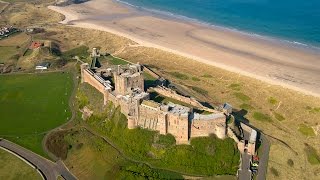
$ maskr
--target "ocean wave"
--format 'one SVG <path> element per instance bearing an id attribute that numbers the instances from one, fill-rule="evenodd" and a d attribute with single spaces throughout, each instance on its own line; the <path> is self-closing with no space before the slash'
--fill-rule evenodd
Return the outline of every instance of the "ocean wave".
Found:
<path id="1" fill-rule="evenodd" d="M 160 16 L 161 18 L 165 18 L 179 20 L 186 22 L 196 23 L 202 25 L 212 28 L 229 31 L 239 33 L 243 35 L 273 42 L 280 43 L 288 45 L 293 45 L 291 46 L 312 50 L 318 52 L 320 52 L 320 47 L 314 46 L 315 45 L 306 44 L 301 42 L 288 40 L 282 38 L 269 36 L 267 35 L 263 35 L 251 32 L 240 30 L 236 28 L 229 27 L 213 24 L 208 22 L 204 22 L 204 21 L 199 19 L 188 17 L 183 15 L 177 14 L 171 12 L 155 9 L 150 8 L 146 8 L 141 6 L 134 5 L 125 1 L 121 0 L 113 0 L 115 1 L 122 4 L 126 5 L 135 9 L 141 10 L 156 16 Z"/>

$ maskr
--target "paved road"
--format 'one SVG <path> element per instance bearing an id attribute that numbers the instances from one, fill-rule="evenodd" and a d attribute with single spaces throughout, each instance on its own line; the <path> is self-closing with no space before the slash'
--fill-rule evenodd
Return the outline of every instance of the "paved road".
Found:
<path id="1" fill-rule="evenodd" d="M 259 156 L 259 167 L 257 176 L 257 180 L 266 180 L 266 176 L 268 163 L 269 158 L 270 144 L 269 140 L 268 140 L 264 134 L 261 134 L 262 146 L 259 148 L 263 148 L 261 150 L 262 154 L 260 155 Z"/>
<path id="2" fill-rule="evenodd" d="M 4 139 L 0 139 L 0 146 L 5 149 L 10 151 L 24 159 L 37 168 L 41 173 L 44 177 L 45 179 L 50 180 L 56 180 L 59 175 L 61 175 L 64 179 L 69 180 L 76 180 L 76 177 L 72 175 L 69 171 L 65 166 L 62 161 L 57 161 L 59 162 L 55 163 L 40 156 L 22 147 Z"/>
<path id="3" fill-rule="evenodd" d="M 249 169 L 250 167 L 250 163 L 251 155 L 247 154 L 248 153 L 245 153 L 241 154 L 241 160 L 242 158 L 241 164 L 241 168 L 238 172 L 238 179 L 241 180 L 250 180 L 252 176 L 251 170 Z"/>
<path id="4" fill-rule="evenodd" d="M 251 170 L 250 169 L 250 161 L 252 158 L 252 156 L 248 154 L 246 153 L 248 152 L 243 152 L 245 153 L 241 154 L 241 169 L 239 169 L 238 174 L 238 179 L 241 180 L 251 180 L 252 174 Z M 243 130 L 243 139 L 248 141 L 250 137 L 250 132 Z"/>

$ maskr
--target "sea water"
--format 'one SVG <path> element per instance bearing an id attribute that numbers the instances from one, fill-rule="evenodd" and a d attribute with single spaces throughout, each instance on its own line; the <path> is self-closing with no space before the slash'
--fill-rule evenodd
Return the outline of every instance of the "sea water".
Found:
<path id="1" fill-rule="evenodd" d="M 226 28 L 243 32 L 250 35 L 274 38 L 303 46 L 312 47 L 319 50 L 320 46 L 320 0 L 118 0 L 118 1 L 134 7 L 158 14 L 165 14 L 172 17 L 181 18 L 185 20 L 193 20 L 212 25 Z"/>

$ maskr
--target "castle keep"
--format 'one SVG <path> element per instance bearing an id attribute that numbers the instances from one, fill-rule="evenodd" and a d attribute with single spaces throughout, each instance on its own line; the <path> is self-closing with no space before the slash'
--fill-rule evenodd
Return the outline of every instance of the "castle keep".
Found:
<path id="1" fill-rule="evenodd" d="M 148 91 L 144 91 L 144 86 L 143 67 L 139 64 L 133 64 L 110 66 L 92 70 L 88 63 L 81 64 L 81 82 L 85 82 L 90 84 L 103 94 L 105 106 L 109 100 L 116 105 L 121 107 L 121 112 L 128 118 L 128 128 L 133 129 L 139 127 L 157 131 L 161 134 L 171 134 L 175 137 L 177 144 L 188 144 L 190 139 L 194 137 L 208 136 L 214 133 L 217 137 L 222 139 L 226 137 L 226 117 L 224 113 L 219 111 L 202 106 L 199 102 L 192 98 L 185 97 L 178 94 L 168 88 L 160 86 L 153 88 Z M 188 107 L 170 102 L 166 104 L 157 102 L 150 99 L 150 90 L 154 91 L 165 96 L 178 100 L 191 105 Z M 207 112 L 206 114 L 200 114 L 190 107 L 196 107 Z M 93 57 L 97 56 L 98 52 L 93 52 Z"/>

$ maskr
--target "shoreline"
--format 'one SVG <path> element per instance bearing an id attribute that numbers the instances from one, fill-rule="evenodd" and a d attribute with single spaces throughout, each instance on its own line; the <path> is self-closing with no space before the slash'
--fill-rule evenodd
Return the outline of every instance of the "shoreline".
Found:
<path id="1" fill-rule="evenodd" d="M 293 40 L 290 40 L 280 37 L 273 36 L 260 33 L 252 32 L 238 29 L 221 25 L 214 24 L 207 22 L 205 22 L 199 19 L 187 17 L 187 16 L 177 14 L 169 12 L 170 11 L 164 11 L 155 9 L 151 9 L 139 6 L 134 5 L 121 0 L 111 0 L 116 3 L 120 4 L 129 8 L 132 8 L 136 10 L 141 10 L 148 14 L 152 16 L 156 16 L 156 17 L 169 19 L 177 21 L 182 21 L 186 23 L 196 23 L 206 27 L 229 32 L 242 34 L 242 35 L 268 41 L 275 43 L 279 43 L 280 45 L 284 45 L 289 47 L 294 46 L 292 47 L 298 48 L 317 53 L 320 53 L 320 46 L 316 46 L 311 44 L 309 44 L 306 42 L 301 42 Z"/>
<path id="2" fill-rule="evenodd" d="M 216 29 L 212 30 L 192 22 L 181 22 L 149 16 L 144 12 L 136 12 L 136 10 L 127 7 L 119 2 L 109 1 L 94 0 L 78 5 L 70 5 L 65 7 L 49 6 L 48 8 L 64 15 L 65 19 L 60 23 L 76 27 L 106 31 L 121 36 L 125 37 L 139 43 L 139 46 L 151 47 L 159 49 L 190 58 L 203 63 L 211 65 L 272 84 L 278 85 L 301 92 L 305 94 L 320 97 L 320 92 L 317 87 L 320 87 L 320 76 L 312 79 L 315 82 L 307 82 L 303 79 L 296 80 L 299 74 L 292 78 L 290 73 L 294 70 L 301 70 L 301 74 L 306 73 L 304 71 L 311 71 L 309 77 L 317 73 L 319 69 L 316 68 L 315 59 L 319 58 L 318 53 L 295 52 L 297 47 L 282 47 L 284 45 L 277 45 L 272 42 L 264 42 L 265 40 L 254 37 L 247 37 L 236 32 L 227 32 L 226 30 Z M 156 27 L 176 25 L 178 30 L 170 29 L 173 35 L 171 36 L 180 35 L 175 40 L 186 40 L 186 43 L 198 43 L 200 47 L 198 48 L 196 53 L 190 54 L 187 50 L 193 47 L 186 46 L 182 51 L 177 45 L 162 37 L 170 36 L 170 32 L 164 35 L 162 31 L 155 31 L 145 28 L 150 24 Z M 113 10 L 106 12 L 92 13 L 89 8 L 95 7 L 101 4 L 102 7 L 108 7 Z M 286 75 L 282 78 L 275 75 L 274 78 L 267 73 L 274 72 L 274 69 L 284 68 L 289 68 L 282 74 Z M 288 58 L 289 55 L 293 57 L 298 54 L 300 58 L 304 58 L 306 54 L 310 55 L 310 62 L 305 63 L 294 59 Z M 268 51 L 281 47 L 283 51 L 279 56 L 277 52 L 270 55 Z M 260 65 L 265 66 L 267 70 L 265 75 L 258 74 Z M 226 38 L 218 36 L 225 36 L 236 43 L 231 42 L 229 44 L 222 41 Z M 307 89 L 303 87 L 303 83 L 310 85 L 314 84 L 317 86 Z M 181 35 L 181 31 L 185 31 L 185 36 Z M 212 36 L 202 36 L 206 33 Z M 155 37 L 147 36 L 152 33 Z M 250 48 L 250 52 L 243 51 Z M 253 68 L 254 71 L 250 71 L 249 67 Z M 211 41 L 210 37 L 216 37 Z M 239 60 L 233 60 L 239 56 Z M 246 61 L 251 65 L 246 65 Z M 216 61 L 211 59 L 217 58 Z M 261 47 L 253 47 L 257 45 Z M 262 49 L 266 46 L 266 50 Z M 270 65 L 269 70 L 267 65 Z M 207 57 L 203 56 L 207 54 Z M 138 30 L 133 29 L 134 27 Z"/>

